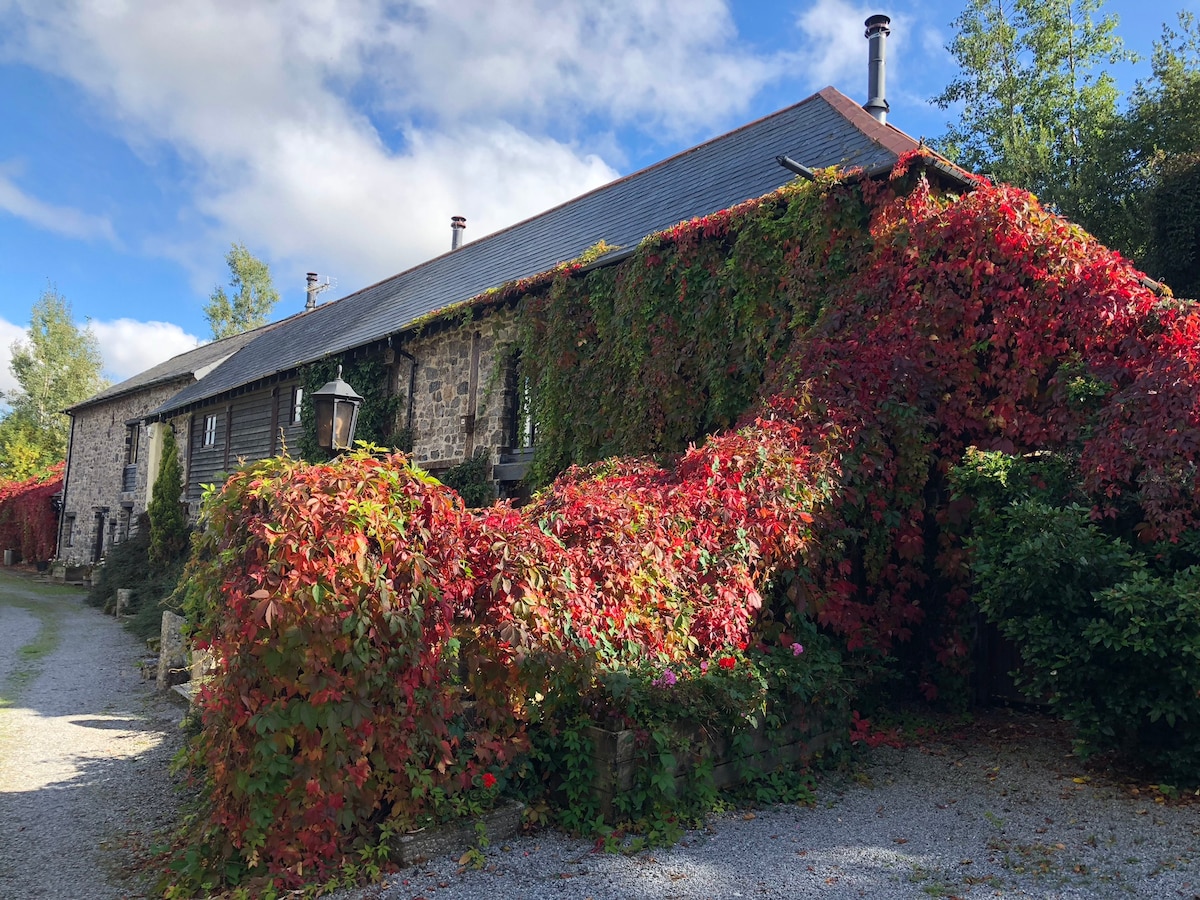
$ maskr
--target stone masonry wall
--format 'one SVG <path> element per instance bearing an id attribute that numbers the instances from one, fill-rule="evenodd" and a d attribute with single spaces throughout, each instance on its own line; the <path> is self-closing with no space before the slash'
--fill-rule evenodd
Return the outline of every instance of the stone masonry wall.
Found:
<path id="1" fill-rule="evenodd" d="M 481 448 L 487 451 L 491 462 L 497 462 L 497 449 L 507 444 L 506 414 L 512 399 L 506 396 L 505 370 L 515 338 L 514 314 L 510 309 L 486 311 L 475 320 L 451 326 L 441 326 L 406 343 L 404 349 L 417 359 L 413 409 L 413 458 L 419 465 L 436 472 L 463 462 Z M 394 368 L 395 392 L 402 397 L 407 396 L 409 381 L 408 361 L 400 356 Z M 407 404 L 402 402 L 400 415 L 403 426 Z"/>
<path id="2" fill-rule="evenodd" d="M 126 422 L 132 419 L 139 419 L 179 391 L 180 382 L 172 382 L 126 395 L 79 410 L 75 414 L 66 479 L 62 519 L 64 523 L 73 518 L 73 528 L 62 528 L 58 558 L 71 565 L 92 563 L 97 546 L 97 531 L 101 530 L 100 547 L 102 556 L 113 540 L 120 540 L 135 528 L 138 515 L 145 511 L 147 499 L 147 468 L 150 441 L 146 425 L 138 423 L 137 475 L 131 491 L 122 491 L 126 454 Z"/>

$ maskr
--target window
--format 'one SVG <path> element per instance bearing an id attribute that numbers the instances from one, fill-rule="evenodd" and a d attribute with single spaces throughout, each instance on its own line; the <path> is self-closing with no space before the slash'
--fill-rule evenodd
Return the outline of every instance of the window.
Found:
<path id="1" fill-rule="evenodd" d="M 63 528 L 63 547 L 68 548 L 73 547 L 73 543 L 75 522 L 76 516 L 72 514 L 65 517 Z"/>
<path id="2" fill-rule="evenodd" d="M 297 386 L 293 388 L 292 395 L 291 420 L 291 425 L 297 425 L 301 424 L 301 408 L 303 397 L 303 389 Z"/>
<path id="3" fill-rule="evenodd" d="M 138 461 L 140 430 L 140 424 L 134 423 L 126 426 L 125 449 L 125 465 L 136 465 Z"/>
<path id="4" fill-rule="evenodd" d="M 205 416 L 204 422 L 203 443 L 203 447 L 215 447 L 216 443 L 217 421 L 217 416 L 214 414 Z"/>
<path id="5" fill-rule="evenodd" d="M 515 450 L 534 446 L 536 429 L 532 413 L 532 397 L 530 380 L 522 370 L 519 355 L 515 353 L 509 364 L 506 374 L 506 409 L 505 438 L 510 449 Z"/>

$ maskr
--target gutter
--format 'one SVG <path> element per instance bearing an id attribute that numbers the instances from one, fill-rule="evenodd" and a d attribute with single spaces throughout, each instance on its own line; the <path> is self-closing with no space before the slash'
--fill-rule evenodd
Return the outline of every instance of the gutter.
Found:
<path id="1" fill-rule="evenodd" d="M 64 467 L 62 492 L 56 532 L 55 558 L 58 558 L 62 548 L 63 526 L 66 516 L 67 495 L 69 480 L 71 453 L 73 449 L 76 417 L 73 412 L 65 411 L 71 418 L 71 425 L 69 434 L 66 459 L 68 464 Z"/>
<path id="2" fill-rule="evenodd" d="M 417 362 L 416 358 L 402 348 L 397 347 L 395 351 L 410 361 L 410 376 L 407 397 L 406 428 L 411 432 L 413 419 L 414 408 L 415 379 L 417 368 Z M 391 340 L 389 335 L 389 346 Z"/>

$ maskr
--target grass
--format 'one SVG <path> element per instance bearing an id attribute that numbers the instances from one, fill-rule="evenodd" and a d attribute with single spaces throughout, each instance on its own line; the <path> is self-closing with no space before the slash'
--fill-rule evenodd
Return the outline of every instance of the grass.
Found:
<path id="1" fill-rule="evenodd" d="M 23 609 L 38 618 L 39 626 L 32 640 L 20 647 L 17 652 L 18 662 L 0 684 L 0 708 L 12 706 L 26 686 L 40 673 L 43 660 L 57 648 L 59 640 L 59 615 L 62 610 L 61 600 L 78 599 L 78 592 L 70 588 L 35 583 L 23 578 L 5 573 L 0 575 L 0 605 Z M 28 596 L 35 592 L 40 599 Z"/>

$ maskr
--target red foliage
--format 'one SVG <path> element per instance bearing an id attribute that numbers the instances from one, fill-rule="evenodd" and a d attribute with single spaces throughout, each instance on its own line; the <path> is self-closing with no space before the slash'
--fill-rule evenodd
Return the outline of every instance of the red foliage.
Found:
<path id="1" fill-rule="evenodd" d="M 46 472 L 22 481 L 0 481 L 0 549 L 13 549 L 19 551 L 21 559 L 27 562 L 41 562 L 51 560 L 56 552 L 57 518 L 52 499 L 62 488 L 64 463 L 58 463 Z"/>
<path id="2" fill-rule="evenodd" d="M 797 600 L 855 646 L 886 652 L 922 631 L 929 657 L 923 690 L 935 694 L 934 667 L 962 667 L 967 651 L 957 617 L 966 598 L 963 553 L 944 476 L 970 446 L 1011 451 L 1078 450 L 1083 478 L 1099 497 L 1133 505 L 1149 535 L 1173 536 L 1197 524 L 1200 397 L 1195 389 L 1200 318 L 1192 307 L 1158 300 L 1127 263 L 1017 189 L 981 184 L 964 197 L 939 198 L 920 180 L 905 196 L 866 182 L 829 191 L 863 190 L 874 204 L 870 250 L 842 283 L 829 286 L 816 327 L 797 338 L 762 402 L 737 431 L 715 436 L 666 468 L 644 459 L 610 461 L 567 472 L 527 507 L 466 511 L 450 492 L 410 469 L 403 457 L 348 456 L 325 467 L 267 460 L 232 478 L 211 509 L 206 568 L 192 573 L 203 611 L 200 635 L 222 661 L 218 677 L 202 699 L 206 727 L 198 747 L 213 784 L 212 831 L 226 840 L 224 850 L 289 886 L 325 872 L 387 818 L 405 823 L 431 808 L 434 790 L 460 794 L 523 749 L 526 717 L 556 661 L 614 666 L 644 658 L 717 657 L 720 668 L 737 665 L 729 651 L 748 643 L 769 578 L 782 567 L 799 572 Z M 454 634 L 462 640 L 459 661 L 478 706 L 468 729 L 446 651 Z M 730 226 L 726 215 L 672 228 L 670 240 L 695 243 Z"/>

